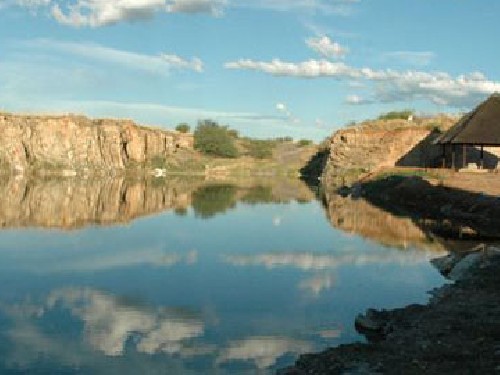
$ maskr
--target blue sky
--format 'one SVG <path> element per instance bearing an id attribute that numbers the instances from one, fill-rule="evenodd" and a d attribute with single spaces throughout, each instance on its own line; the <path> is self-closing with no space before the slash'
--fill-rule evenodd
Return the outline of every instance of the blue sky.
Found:
<path id="1" fill-rule="evenodd" d="M 143 123 L 171 128 L 181 121 L 195 125 L 198 119 L 211 118 L 238 130 L 245 135 L 261 137 L 291 136 L 319 140 L 346 123 L 376 116 L 385 111 L 409 108 L 425 113 L 468 111 L 494 91 L 500 91 L 500 50 L 497 46 L 500 24 L 496 19 L 500 11 L 500 2 L 475 0 L 94 0 L 0 0 L 0 109 L 17 112 L 82 113 L 94 117 L 127 117 Z"/>

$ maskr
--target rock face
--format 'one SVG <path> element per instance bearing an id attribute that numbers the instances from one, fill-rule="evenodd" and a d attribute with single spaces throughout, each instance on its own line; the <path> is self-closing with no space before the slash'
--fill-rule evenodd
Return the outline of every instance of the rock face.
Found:
<path id="1" fill-rule="evenodd" d="M 165 158 L 173 154 L 180 148 L 192 148 L 193 142 L 192 135 L 139 126 L 130 120 L 116 120 L 106 119 L 94 120 L 81 116 L 70 115 L 60 116 L 28 116 L 1 113 L 0 118 L 0 166 L 4 169 L 15 170 L 19 173 L 32 169 L 66 169 L 74 171 L 85 169 L 99 169 L 103 170 L 120 169 L 153 161 L 158 158 Z"/>
<path id="2" fill-rule="evenodd" d="M 439 134 L 437 128 L 444 130 L 452 126 L 456 118 L 442 116 L 437 118 L 425 119 L 420 119 L 412 121 L 398 120 L 370 121 L 355 126 L 342 129 L 333 134 L 330 145 L 330 153 L 322 179 L 325 186 L 349 184 L 354 181 L 362 174 L 373 171 L 383 167 L 402 166 L 425 167 L 433 166 L 438 163 L 442 151 L 440 147 L 431 143 Z"/>

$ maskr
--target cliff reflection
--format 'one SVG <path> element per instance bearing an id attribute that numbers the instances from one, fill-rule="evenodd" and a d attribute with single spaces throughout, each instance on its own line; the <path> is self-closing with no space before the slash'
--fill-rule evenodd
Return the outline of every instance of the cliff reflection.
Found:
<path id="1" fill-rule="evenodd" d="M 128 223 L 137 218 L 173 209 L 176 215 L 185 215 L 191 206 L 196 216 L 206 219 L 234 208 L 239 201 L 247 204 L 288 202 L 292 200 L 309 201 L 315 197 L 300 180 L 289 179 L 281 179 L 270 181 L 241 181 L 237 180 L 218 182 L 205 181 L 200 178 L 130 178 L 119 177 L 96 179 L 72 178 L 41 178 L 37 179 L 9 178 L 0 180 L 0 227 L 5 228 L 39 227 L 46 228 L 76 229 L 91 225 L 111 225 Z"/>
<path id="2" fill-rule="evenodd" d="M 329 220 L 333 226 L 345 232 L 358 235 L 386 246 L 394 247 L 403 249 L 412 248 L 416 248 L 431 251 L 445 251 L 447 246 L 435 236 L 431 235 L 416 224 L 411 218 L 396 216 L 382 209 L 371 204 L 363 198 L 355 199 L 348 197 L 343 197 L 334 193 L 335 194 L 327 194 L 324 201 L 326 213 Z"/>

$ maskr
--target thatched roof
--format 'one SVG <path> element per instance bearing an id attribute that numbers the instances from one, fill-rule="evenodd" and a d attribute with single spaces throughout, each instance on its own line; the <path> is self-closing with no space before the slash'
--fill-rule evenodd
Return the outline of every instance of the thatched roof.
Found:
<path id="1" fill-rule="evenodd" d="M 456 124 L 440 137 L 436 141 L 437 144 L 459 144 L 482 145 L 500 146 L 500 94 L 495 93 L 482 103 L 474 110 L 466 115 Z"/>

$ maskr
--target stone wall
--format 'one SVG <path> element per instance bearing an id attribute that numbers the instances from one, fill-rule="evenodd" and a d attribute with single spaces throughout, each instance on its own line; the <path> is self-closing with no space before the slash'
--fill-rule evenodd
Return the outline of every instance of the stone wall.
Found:
<path id="1" fill-rule="evenodd" d="M 1 113 L 0 118 L 0 166 L 6 169 L 16 170 L 19 174 L 30 169 L 65 169 L 77 171 L 84 169 L 120 169 L 153 161 L 157 158 L 165 158 L 171 156 L 180 148 L 192 148 L 193 144 L 192 135 L 140 126 L 129 120 L 116 120 L 108 119 L 92 120 L 82 116 L 69 115 L 63 116 L 28 116 Z"/>

